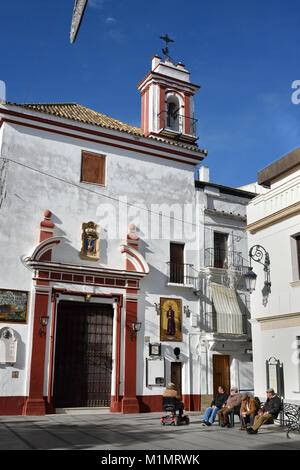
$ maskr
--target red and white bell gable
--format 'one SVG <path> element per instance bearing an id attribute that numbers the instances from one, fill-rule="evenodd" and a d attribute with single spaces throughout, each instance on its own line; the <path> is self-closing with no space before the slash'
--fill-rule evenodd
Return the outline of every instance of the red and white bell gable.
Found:
<path id="1" fill-rule="evenodd" d="M 190 73 L 181 62 L 174 65 L 172 61 L 167 57 L 163 62 L 159 56 L 152 57 L 152 69 L 139 84 L 137 88 L 140 90 L 142 99 L 141 120 L 141 127 L 145 135 L 158 135 L 170 137 L 174 137 L 178 140 L 194 142 L 197 138 L 193 129 L 194 117 L 194 103 L 193 98 L 195 93 L 200 87 L 190 82 Z M 171 126 L 166 124 L 169 103 L 173 103 L 175 109 L 178 113 L 180 122 L 175 130 Z"/>

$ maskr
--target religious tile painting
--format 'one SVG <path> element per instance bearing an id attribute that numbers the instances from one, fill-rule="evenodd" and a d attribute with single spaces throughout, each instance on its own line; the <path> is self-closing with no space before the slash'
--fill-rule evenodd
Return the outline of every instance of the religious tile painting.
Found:
<path id="1" fill-rule="evenodd" d="M 160 341 L 175 341 L 182 342 L 182 310 L 181 299 L 165 298 L 160 298 L 160 309 L 161 313 L 160 318 Z"/>
<path id="2" fill-rule="evenodd" d="M 0 322 L 19 323 L 27 323 L 28 303 L 29 291 L 24 291 L 5 289 L 0 289 Z"/>
<path id="3" fill-rule="evenodd" d="M 99 248 L 100 240 L 98 232 L 98 225 L 91 221 L 82 224 L 82 243 L 80 255 L 80 258 L 86 260 L 93 260 L 97 261 L 100 257 L 100 252 Z"/>

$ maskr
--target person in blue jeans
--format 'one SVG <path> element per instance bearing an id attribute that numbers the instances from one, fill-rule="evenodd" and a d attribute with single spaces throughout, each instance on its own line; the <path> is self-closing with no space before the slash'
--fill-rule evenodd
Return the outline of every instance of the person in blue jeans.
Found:
<path id="1" fill-rule="evenodd" d="M 223 385 L 218 386 L 218 392 L 212 402 L 210 407 L 207 408 L 205 412 L 203 421 L 203 425 L 209 426 L 214 423 L 216 415 L 218 411 L 223 405 L 227 399 L 228 398 L 228 394 L 227 394 Z"/>

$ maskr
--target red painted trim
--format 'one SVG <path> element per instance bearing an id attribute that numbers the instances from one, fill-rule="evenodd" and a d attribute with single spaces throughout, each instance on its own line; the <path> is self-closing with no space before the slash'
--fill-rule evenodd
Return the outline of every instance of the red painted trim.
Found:
<path id="1" fill-rule="evenodd" d="M 29 396 L 24 404 L 23 413 L 25 415 L 44 415 L 46 411 L 46 405 L 43 397 L 44 375 L 46 340 L 46 332 L 45 328 L 41 337 L 39 334 L 40 326 L 39 319 L 41 315 L 47 315 L 49 296 L 39 291 L 35 291 L 34 312 L 34 320 L 32 340 L 32 353 L 30 369 L 30 375 Z"/>
<path id="2" fill-rule="evenodd" d="M 27 397 L 23 396 L 9 396 L 7 397 L 0 397 L 0 415 L 22 415 L 22 410 Z M 138 404 L 140 413 L 155 412 L 163 412 L 162 407 L 162 394 L 160 395 L 145 395 L 136 397 Z M 201 411 L 201 395 L 183 395 L 183 403 L 184 401 L 186 411 Z M 115 395 L 111 397 L 112 405 L 110 409 L 111 412 L 121 412 L 121 403 L 124 397 L 120 395 Z M 51 414 L 55 413 L 52 403 L 46 403 L 46 412 Z M 48 397 L 43 397 L 45 401 Z"/>
<path id="3" fill-rule="evenodd" d="M 143 133 L 145 134 L 145 93 L 141 93 L 141 128 Z"/>
<path id="4" fill-rule="evenodd" d="M 190 97 L 189 95 L 185 95 L 184 98 L 185 116 L 185 120 L 184 124 L 185 132 L 186 134 L 190 134 Z"/>
<path id="5" fill-rule="evenodd" d="M 145 95 L 145 132 L 144 132 L 146 136 L 148 135 L 149 131 L 149 86 L 146 90 Z"/>
<path id="6" fill-rule="evenodd" d="M 140 410 L 141 413 L 150 412 L 163 412 L 162 407 L 162 394 L 160 395 L 149 395 L 137 396 L 138 401 Z M 183 395 L 182 398 L 186 411 L 201 411 L 201 395 Z M 161 392 L 163 393 L 164 388 Z"/>
<path id="7" fill-rule="evenodd" d="M 71 273 L 82 276 L 91 275 L 95 277 L 97 276 L 101 276 L 106 278 L 110 277 L 123 279 L 128 277 L 128 274 L 130 274 L 130 278 L 134 278 L 139 279 L 143 273 L 131 273 L 133 272 L 128 273 L 124 272 L 125 270 L 114 269 L 112 273 L 112 269 L 101 267 L 96 271 L 89 270 L 89 266 L 79 265 L 72 265 L 72 267 L 69 267 L 62 263 L 55 262 L 55 266 L 49 263 L 49 265 L 39 263 L 39 261 L 30 263 L 34 269 L 39 269 L 42 271 L 46 271 L 67 273 L 71 272 Z M 84 271 L 77 269 L 78 268 L 84 268 Z"/>
<path id="8" fill-rule="evenodd" d="M 125 247 L 121 249 L 121 253 L 128 253 L 128 255 L 133 257 L 138 263 L 141 268 L 142 272 L 145 273 L 145 270 L 143 265 L 141 261 L 135 253 L 131 251 L 126 250 L 126 246 L 123 246 Z M 137 272 L 136 269 L 136 268 L 129 259 L 126 259 L 126 269 L 128 270 Z"/>
<path id="9" fill-rule="evenodd" d="M 128 147 L 117 144 L 115 144 L 81 136 L 76 135 L 39 126 L 33 125 L 26 123 L 22 123 L 19 121 L 15 121 L 7 119 L 6 118 L 6 122 L 9 122 L 13 124 L 23 125 L 24 126 L 62 135 L 74 138 L 92 142 L 109 146 L 116 148 L 119 148 L 136 152 L 143 155 L 143 154 L 153 156 L 159 158 L 175 161 L 181 163 L 188 164 L 194 166 L 198 164 L 198 163 L 165 156 L 166 155 L 161 155 L 143 150 L 142 152 Z M 187 157 L 191 159 L 195 159 L 199 161 L 203 161 L 203 157 L 193 156 L 186 154 L 180 154 Z M 168 153 L 174 153 L 173 151 Z"/>
<path id="10" fill-rule="evenodd" d="M 125 304 L 125 321 L 124 344 L 124 394 L 121 405 L 121 411 L 124 413 L 139 413 L 139 406 L 136 394 L 136 366 L 137 346 L 136 335 L 131 336 L 132 330 L 132 322 L 136 322 L 137 318 L 137 310 L 138 306 L 137 302 L 130 299 L 126 299 Z"/>
<path id="11" fill-rule="evenodd" d="M 52 320 L 51 329 L 50 342 L 49 363 L 49 370 L 48 385 L 48 389 L 47 404 L 50 405 L 52 404 L 52 399 L 51 401 L 52 393 L 52 387 L 53 371 L 54 349 L 54 336 L 56 320 L 56 305 L 57 307 L 56 296 L 54 292 L 52 294 Z"/>
<path id="12" fill-rule="evenodd" d="M 27 397 L 23 396 L 3 396 L 1 397 L 0 398 L 0 415 L 21 415 L 24 413 L 22 413 L 24 406 Z"/>
<path id="13" fill-rule="evenodd" d="M 116 323 L 117 327 L 116 332 L 116 350 L 115 365 L 116 369 L 115 374 L 116 372 L 115 379 L 115 395 L 111 397 L 111 405 L 110 412 L 121 412 L 121 405 L 119 392 L 120 384 L 120 366 L 121 358 L 120 360 L 121 353 L 121 349 L 120 351 L 121 345 L 121 308 L 123 300 L 122 297 L 118 303 L 117 310 L 117 316 Z"/>
<path id="14" fill-rule="evenodd" d="M 170 154 L 178 155 L 184 157 L 193 158 L 197 159 L 199 157 L 173 149 L 166 149 L 157 145 L 144 142 L 137 141 L 133 139 L 112 135 L 98 131 L 84 128 L 47 119 L 35 116 L 25 114 L 5 109 L 0 109 L 0 113 L 4 113 L 25 119 L 64 128 L 75 131 L 106 138 L 128 143 L 132 145 L 153 149 Z M 52 132 L 85 140 L 103 144 L 126 149 L 133 151 L 133 149 L 124 146 L 120 146 L 112 143 L 93 139 L 82 136 L 78 136 L 53 129 L 13 120 L 5 118 L 3 120 L 10 123 L 22 125 L 35 128 L 41 130 Z M 148 154 L 158 157 L 157 153 L 149 153 Z M 165 156 L 161 156 L 161 158 L 168 158 Z M 148 153 L 145 150 L 144 153 Z"/>

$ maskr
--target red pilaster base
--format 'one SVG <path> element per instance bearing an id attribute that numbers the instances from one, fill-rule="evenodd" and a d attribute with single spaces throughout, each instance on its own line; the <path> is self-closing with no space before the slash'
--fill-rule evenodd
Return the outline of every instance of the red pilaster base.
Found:
<path id="1" fill-rule="evenodd" d="M 110 412 L 121 412 L 121 402 L 120 400 L 116 400 L 115 397 L 112 397 L 111 401 Z"/>
<path id="2" fill-rule="evenodd" d="M 36 399 L 30 398 L 26 400 L 26 401 L 23 408 L 22 415 L 45 415 L 46 413 L 46 404 L 44 400 L 42 399 Z"/>
<path id="3" fill-rule="evenodd" d="M 137 398 L 123 398 L 121 406 L 121 412 L 123 412 L 125 414 L 134 413 L 138 413 L 140 412 L 139 408 L 139 404 Z"/>

